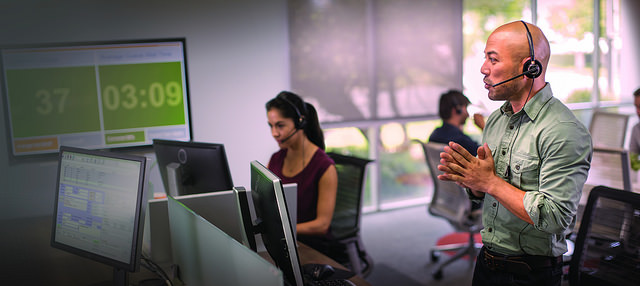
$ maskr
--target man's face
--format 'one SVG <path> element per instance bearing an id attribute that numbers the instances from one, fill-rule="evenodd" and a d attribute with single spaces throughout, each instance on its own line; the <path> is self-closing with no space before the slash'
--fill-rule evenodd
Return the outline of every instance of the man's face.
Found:
<path id="1" fill-rule="evenodd" d="M 508 34 L 499 32 L 491 35 L 487 41 L 484 52 L 485 58 L 483 65 L 481 67 L 481 72 L 484 76 L 485 89 L 488 89 L 488 97 L 492 100 L 507 100 L 517 92 L 521 87 L 521 83 L 516 79 L 497 86 L 493 87 L 494 84 L 501 82 L 521 73 L 521 66 L 519 62 L 513 62 L 507 42 L 510 42 L 505 38 Z"/>
<path id="2" fill-rule="evenodd" d="M 640 117 L 640 96 L 634 96 L 634 104 L 636 111 L 637 115 Z"/>
<path id="3" fill-rule="evenodd" d="M 462 126 L 464 125 L 466 121 L 469 116 L 468 110 L 467 109 L 467 105 L 462 105 L 464 106 L 459 106 L 460 110 L 462 111 L 460 115 L 460 120 L 459 124 Z"/>

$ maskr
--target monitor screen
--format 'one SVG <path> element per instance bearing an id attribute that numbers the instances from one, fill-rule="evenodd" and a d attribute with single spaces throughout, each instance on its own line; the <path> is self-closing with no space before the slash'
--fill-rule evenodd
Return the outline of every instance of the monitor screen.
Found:
<path id="1" fill-rule="evenodd" d="M 276 264 L 282 271 L 286 280 L 291 285 L 303 285 L 303 277 L 292 226 L 290 220 L 285 197 L 281 180 L 258 161 L 251 161 L 251 192 L 256 216 L 258 224 L 254 227 L 261 233 L 262 240 L 269 254 Z"/>
<path id="2" fill-rule="evenodd" d="M 89 43 L 67 43 L 0 48 L 0 60 L 9 127 L 10 142 L 14 156 L 57 152 L 61 145 L 92 149 L 98 149 L 150 145 L 153 138 L 161 138 L 179 140 L 191 140 L 187 83 L 185 39 L 158 39 L 154 40 Z"/>
<path id="3" fill-rule="evenodd" d="M 52 246 L 114 267 L 114 278 L 117 285 L 126 281 L 127 272 L 136 272 L 139 267 L 145 210 L 147 201 L 143 191 L 146 160 L 145 157 L 61 146 L 59 156 L 58 175 L 56 189 L 51 241 Z"/>
<path id="4" fill-rule="evenodd" d="M 172 196 L 176 196 L 209 192 L 228 190 L 232 190 L 233 184 L 231 175 L 225 151 L 223 144 L 153 139 L 153 146 L 157 159 L 158 166 L 162 178 L 166 193 Z"/>

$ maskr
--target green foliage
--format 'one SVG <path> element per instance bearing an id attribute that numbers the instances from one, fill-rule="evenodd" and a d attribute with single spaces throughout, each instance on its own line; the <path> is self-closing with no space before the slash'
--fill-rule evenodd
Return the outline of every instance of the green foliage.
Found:
<path id="1" fill-rule="evenodd" d="M 566 103 L 574 103 L 587 102 L 591 101 L 591 90 L 589 89 L 579 89 L 581 90 L 576 90 L 571 93 L 566 99 Z"/>
<path id="2" fill-rule="evenodd" d="M 555 5 L 555 9 L 551 9 L 551 16 L 547 18 L 551 21 L 551 26 L 553 30 L 567 37 L 572 38 L 581 39 L 585 33 L 593 31 L 593 0 L 575 0 L 574 3 L 568 2 L 566 6 Z"/>
<path id="3" fill-rule="evenodd" d="M 512 21 L 518 20 L 522 18 L 522 10 L 527 6 L 529 1 L 521 0 L 504 0 L 500 1 L 492 0 L 463 0 L 463 11 L 464 15 L 463 20 L 468 22 L 462 23 L 466 27 L 473 27 L 474 30 L 472 34 L 465 34 L 464 39 L 463 48 L 465 57 L 469 55 L 473 52 L 471 46 L 479 42 L 484 43 L 495 27 L 486 25 L 489 23 L 495 23 L 499 25 Z"/>
<path id="4" fill-rule="evenodd" d="M 634 152 L 630 153 L 630 165 L 632 169 L 632 170 L 636 171 L 640 170 L 640 161 L 639 154 L 633 153 Z"/>
<path id="5" fill-rule="evenodd" d="M 390 153 L 382 152 L 376 162 L 380 172 L 380 189 L 379 199 L 386 202 L 415 197 L 425 193 L 428 189 L 423 185 L 402 181 L 409 175 L 423 175 L 426 171 L 426 164 L 424 160 L 417 161 L 411 157 L 408 151 L 399 151 Z M 369 158 L 367 148 L 355 147 L 350 146 L 345 148 L 327 148 L 326 152 L 331 152 L 364 158 Z M 366 185 L 363 201 L 367 203 L 370 199 L 370 187 Z"/>
<path id="6" fill-rule="evenodd" d="M 339 148 L 331 147 L 327 147 L 325 151 L 328 152 L 332 152 L 344 155 L 352 156 L 362 158 L 369 158 L 368 151 L 368 146 L 366 147 L 353 146 L 349 146 L 347 147 Z"/>
<path id="7" fill-rule="evenodd" d="M 403 182 L 402 178 L 409 174 L 424 173 L 427 164 L 423 161 L 416 162 L 410 155 L 409 152 L 397 152 L 393 153 L 380 153 L 379 166 L 381 178 L 380 183 L 380 201 L 395 201 L 407 198 L 417 197 L 421 193 L 427 192 L 425 186 L 408 183 Z"/>

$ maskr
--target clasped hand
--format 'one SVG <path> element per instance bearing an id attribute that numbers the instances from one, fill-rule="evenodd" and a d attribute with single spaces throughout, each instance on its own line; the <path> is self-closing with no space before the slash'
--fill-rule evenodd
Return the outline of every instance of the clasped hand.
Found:
<path id="1" fill-rule="evenodd" d="M 490 149 L 486 143 L 478 148 L 477 152 L 478 156 L 474 157 L 462 146 L 454 142 L 449 142 L 448 146 L 444 146 L 444 152 L 440 153 L 440 164 L 437 169 L 445 173 L 438 176 L 439 180 L 452 181 L 463 187 L 465 187 L 477 192 L 486 193 L 491 185 L 493 180 L 497 178 L 495 171 L 494 161 Z"/>

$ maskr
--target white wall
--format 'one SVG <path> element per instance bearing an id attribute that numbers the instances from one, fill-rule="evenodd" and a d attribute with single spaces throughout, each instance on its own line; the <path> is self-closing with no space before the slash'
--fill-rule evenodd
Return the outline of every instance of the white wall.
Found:
<path id="1" fill-rule="evenodd" d="M 277 147 L 269 132 L 264 107 L 265 102 L 281 90 L 289 88 L 289 73 L 287 12 L 285 0 L 262 1 L 258 0 L 213 1 L 93 0 L 75 0 L 45 1 L 30 0 L 26 1 L 4 1 L 0 6 L 0 45 L 9 45 L 31 43 L 100 41 L 159 38 L 186 37 L 192 127 L 195 141 L 223 143 L 226 149 L 235 185 L 249 186 L 249 161 L 256 159 L 265 163 Z M 0 101 L 0 220 L 24 217 L 50 215 L 53 210 L 57 158 L 53 156 L 14 160 L 8 155 L 10 150 L 5 137 L 8 136 L 4 101 Z"/>
<path id="2" fill-rule="evenodd" d="M 621 94 L 629 96 L 637 89 L 640 88 L 640 59 L 638 47 L 640 47 L 640 18 L 637 17 L 640 15 L 640 1 L 634 0 L 622 0 L 621 11 L 621 35 L 623 44 L 621 51 L 620 67 L 621 81 Z"/>

